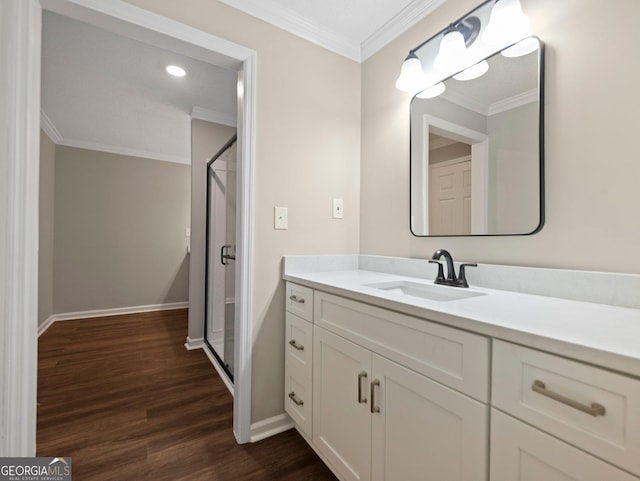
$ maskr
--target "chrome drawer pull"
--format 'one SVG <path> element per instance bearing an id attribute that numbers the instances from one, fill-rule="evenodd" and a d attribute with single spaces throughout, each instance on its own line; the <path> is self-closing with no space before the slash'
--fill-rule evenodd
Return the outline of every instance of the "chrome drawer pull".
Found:
<path id="1" fill-rule="evenodd" d="M 303 304 L 305 303 L 305 299 L 303 298 L 299 298 L 295 295 L 292 295 L 288 297 L 290 300 L 296 303 Z"/>
<path id="2" fill-rule="evenodd" d="M 381 412 L 380 411 L 380 407 L 375 405 L 375 388 L 376 386 L 380 386 L 380 381 L 376 379 L 371 382 L 371 402 L 370 411 L 372 414 Z"/>
<path id="3" fill-rule="evenodd" d="M 598 403 L 591 403 L 590 405 L 586 405 L 557 393 L 547 390 L 545 383 L 538 380 L 534 380 L 531 389 L 535 392 L 578 410 L 594 417 L 606 415 L 606 410 L 604 406 Z"/>
<path id="4" fill-rule="evenodd" d="M 304 346 L 302 345 L 298 345 L 296 341 L 296 340 L 293 339 L 289 341 L 289 343 L 290 345 L 297 350 L 302 351 L 304 350 Z"/>
<path id="5" fill-rule="evenodd" d="M 362 396 L 362 380 L 367 378 L 368 374 L 364 371 L 359 374 L 358 375 L 358 403 L 367 403 L 367 398 Z"/>
<path id="6" fill-rule="evenodd" d="M 295 391 L 294 393 L 293 391 L 289 393 L 288 396 L 297 406 L 301 406 L 304 404 L 303 400 L 300 400 L 296 398 Z"/>

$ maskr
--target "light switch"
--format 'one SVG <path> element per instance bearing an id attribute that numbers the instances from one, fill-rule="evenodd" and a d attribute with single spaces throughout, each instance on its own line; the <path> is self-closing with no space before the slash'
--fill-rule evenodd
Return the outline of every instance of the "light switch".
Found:
<path id="1" fill-rule="evenodd" d="M 333 200 L 333 213 L 332 218 L 335 219 L 342 219 L 343 217 L 343 199 L 335 198 Z"/>
<path id="2" fill-rule="evenodd" d="M 288 207 L 278 207 L 277 205 L 274 209 L 274 229 L 283 230 L 288 229 Z"/>

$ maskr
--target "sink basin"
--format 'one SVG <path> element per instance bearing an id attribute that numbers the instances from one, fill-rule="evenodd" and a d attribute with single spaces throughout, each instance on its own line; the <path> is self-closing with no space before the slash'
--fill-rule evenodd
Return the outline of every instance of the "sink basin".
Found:
<path id="1" fill-rule="evenodd" d="M 364 285 L 367 287 L 378 289 L 388 292 L 435 301 L 441 302 L 465 299 L 486 295 L 486 293 L 474 291 L 464 288 L 451 287 L 432 284 L 425 284 L 409 281 L 393 281 L 389 282 L 383 282 Z"/>

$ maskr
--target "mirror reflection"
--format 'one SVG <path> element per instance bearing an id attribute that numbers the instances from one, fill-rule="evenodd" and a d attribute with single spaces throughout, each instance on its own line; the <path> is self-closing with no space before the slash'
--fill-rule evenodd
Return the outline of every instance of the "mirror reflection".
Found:
<path id="1" fill-rule="evenodd" d="M 530 234 L 539 231 L 543 222 L 542 195 L 541 86 L 542 45 L 535 38 L 535 50 L 521 56 L 509 58 L 500 52 L 487 59 L 488 69 L 481 77 L 469 80 L 459 80 L 454 76 L 444 81 L 444 92 L 433 98 L 414 97 L 411 104 L 411 230 L 416 236 L 496 235 Z"/>

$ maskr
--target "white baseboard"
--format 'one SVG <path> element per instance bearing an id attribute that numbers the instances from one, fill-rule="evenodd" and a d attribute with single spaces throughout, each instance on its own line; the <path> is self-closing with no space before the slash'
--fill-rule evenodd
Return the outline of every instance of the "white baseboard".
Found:
<path id="1" fill-rule="evenodd" d="M 226 373 L 217 360 L 210 351 L 203 343 L 202 349 L 205 353 L 213 366 L 222 380 L 232 396 L 234 396 L 234 386 L 228 377 Z"/>
<path id="2" fill-rule="evenodd" d="M 50 315 L 44 322 L 38 326 L 38 337 L 39 337 L 56 321 L 55 316 L 56 315 Z"/>
<path id="3" fill-rule="evenodd" d="M 294 424 L 288 414 L 282 412 L 282 414 L 251 424 L 250 442 L 254 443 L 266 438 L 282 433 L 294 427 Z"/>
<path id="4" fill-rule="evenodd" d="M 38 327 L 38 336 L 42 335 L 54 322 L 90 318 L 94 318 L 130 314 L 158 311 L 181 309 L 190 307 L 188 302 L 170 303 L 127 307 L 75 312 L 55 314 L 52 315 Z"/>
<path id="5" fill-rule="evenodd" d="M 200 349 L 204 347 L 204 340 L 202 337 L 200 338 L 191 339 L 189 336 L 187 336 L 185 345 L 184 345 L 187 350 L 193 350 Z"/>

